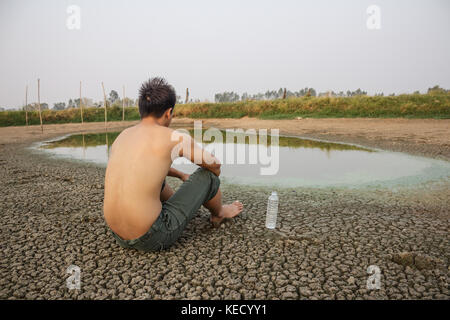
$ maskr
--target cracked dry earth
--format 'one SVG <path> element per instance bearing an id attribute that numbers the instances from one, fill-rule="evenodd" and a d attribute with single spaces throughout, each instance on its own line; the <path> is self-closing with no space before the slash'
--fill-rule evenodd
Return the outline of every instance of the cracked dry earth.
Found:
<path id="1" fill-rule="evenodd" d="M 277 232 L 269 232 L 264 227 L 267 198 L 272 190 L 228 185 L 222 185 L 226 202 L 239 198 L 246 206 L 241 216 L 217 229 L 209 227 L 207 210 L 202 209 L 190 223 L 179 241 L 170 250 L 154 253 L 143 253 L 120 248 L 108 232 L 102 216 L 104 169 L 88 164 L 50 159 L 27 151 L 25 143 L 0 145 L 0 178 L 2 190 L 0 205 L 1 222 L 0 229 L 0 298 L 5 299 L 449 299 L 449 182 L 393 191 L 385 189 L 279 189 L 280 205 Z M 67 269 L 71 264 L 81 268 L 81 289 L 67 290 Z M 380 290 L 367 290 L 368 268 L 373 264 L 380 269 Z M 177 180 L 168 179 L 173 188 L 180 184 Z"/>

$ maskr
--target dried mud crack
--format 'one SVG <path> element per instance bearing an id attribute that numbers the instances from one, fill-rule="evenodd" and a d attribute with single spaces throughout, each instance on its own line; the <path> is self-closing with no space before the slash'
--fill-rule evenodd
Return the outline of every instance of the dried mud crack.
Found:
<path id="1" fill-rule="evenodd" d="M 210 227 L 206 210 L 202 209 L 190 223 L 179 241 L 170 250 L 154 253 L 144 253 L 120 248 L 108 232 L 102 214 L 104 169 L 87 164 L 53 160 L 26 150 L 27 143 L 0 145 L 0 179 L 2 188 L 0 238 L 0 298 L 5 299 L 449 299 L 449 232 L 450 182 L 404 190 L 372 189 L 351 190 L 330 188 L 320 189 L 299 188 L 279 190 L 280 202 L 279 222 L 276 233 L 267 231 L 264 226 L 268 189 L 228 185 L 223 185 L 225 201 L 240 200 L 246 205 L 241 216 L 215 229 Z M 72 264 L 81 268 L 81 290 L 69 290 L 66 285 L 67 269 Z M 367 267 L 377 265 L 381 271 L 381 289 L 367 290 Z M 180 182 L 169 179 L 168 183 L 176 188 Z"/>

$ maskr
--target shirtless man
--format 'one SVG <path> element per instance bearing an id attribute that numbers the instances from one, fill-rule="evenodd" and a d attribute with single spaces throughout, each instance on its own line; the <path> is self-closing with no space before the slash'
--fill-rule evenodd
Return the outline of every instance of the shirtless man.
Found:
<path id="1" fill-rule="evenodd" d="M 169 128 L 176 100 L 175 90 L 162 78 L 153 78 L 143 84 L 139 93 L 139 110 L 141 118 L 140 123 L 121 132 L 113 143 L 105 175 L 105 188 L 103 209 L 105 220 L 117 242 L 123 247 L 146 251 L 161 250 L 167 248 L 177 240 L 189 221 L 194 217 L 202 204 L 211 212 L 210 221 L 216 227 L 226 218 L 233 218 L 242 211 L 243 206 L 238 200 L 228 205 L 222 205 L 222 196 L 219 187 L 220 161 L 203 149 L 188 135 L 177 132 Z M 185 157 L 200 166 L 193 174 L 188 175 L 170 167 L 175 155 Z M 165 182 L 166 176 L 178 177 L 184 182 L 175 193 Z M 202 159 L 193 158 L 199 154 Z"/>

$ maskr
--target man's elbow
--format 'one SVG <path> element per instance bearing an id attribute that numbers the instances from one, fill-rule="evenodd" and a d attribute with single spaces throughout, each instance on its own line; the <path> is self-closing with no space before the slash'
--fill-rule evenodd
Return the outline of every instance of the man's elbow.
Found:
<path id="1" fill-rule="evenodd" d="M 221 168 L 221 163 L 219 162 L 213 162 L 211 163 L 206 165 L 205 168 L 217 174 L 218 173 L 220 172 Z"/>
<path id="2" fill-rule="evenodd" d="M 221 163 L 219 159 L 215 157 L 214 156 L 214 160 L 213 165 L 215 165 L 217 169 L 220 169 L 221 167 Z"/>
<path id="3" fill-rule="evenodd" d="M 221 167 L 221 163 L 219 159 L 212 155 L 211 155 L 207 162 L 210 166 L 211 168 L 220 169 Z"/>
<path id="4" fill-rule="evenodd" d="M 220 169 L 221 167 L 221 163 L 219 162 L 211 162 L 213 163 L 209 163 L 205 165 L 203 166 L 210 169 Z"/>

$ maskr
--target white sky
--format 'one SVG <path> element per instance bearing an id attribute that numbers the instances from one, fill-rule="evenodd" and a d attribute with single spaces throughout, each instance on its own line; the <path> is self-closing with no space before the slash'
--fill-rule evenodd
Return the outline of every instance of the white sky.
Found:
<path id="1" fill-rule="evenodd" d="M 26 0 L 0 0 L 0 107 L 15 107 L 23 105 L 25 97 L 25 85 L 29 84 L 29 102 L 37 101 L 37 78 L 41 78 L 41 102 L 53 103 L 78 97 L 79 81 L 83 80 L 83 96 L 98 100 L 102 100 L 101 81 L 104 81 L 107 92 L 114 88 L 122 97 L 122 85 L 126 86 L 127 95 L 136 98 L 139 85 L 150 76 L 163 76 L 174 86 L 179 96 L 184 96 L 186 86 L 190 89 L 191 98 L 213 101 L 215 93 L 226 91 L 257 93 L 282 87 L 295 91 L 307 86 L 315 88 L 318 92 L 363 89 L 372 94 L 377 92 L 392 93 L 423 91 L 436 84 L 450 89 L 450 0 L 345 0 L 337 1 L 253 0 L 128 1 Z M 366 25 L 368 5 L 377 4 L 381 9 L 381 30 L 369 30 Z M 69 30 L 66 26 L 68 5 L 78 5 L 81 9 L 81 30 Z"/>

